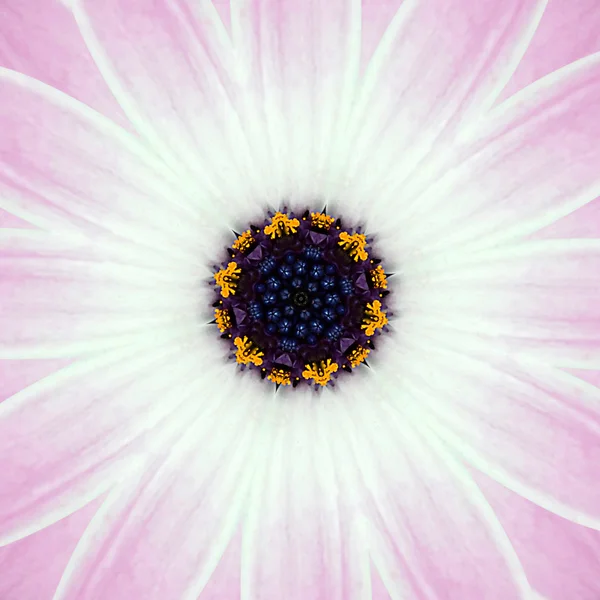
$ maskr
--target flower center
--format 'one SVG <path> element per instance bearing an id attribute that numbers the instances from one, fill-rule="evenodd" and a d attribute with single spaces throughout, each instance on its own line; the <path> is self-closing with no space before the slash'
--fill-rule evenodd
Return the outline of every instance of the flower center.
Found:
<path id="1" fill-rule="evenodd" d="M 231 344 L 233 358 L 244 368 L 259 369 L 262 378 L 277 384 L 297 386 L 301 382 L 312 383 L 317 387 L 332 384 L 342 370 L 350 372 L 364 362 L 374 346 L 372 339 L 385 329 L 388 321 L 384 297 L 388 296 L 387 278 L 380 261 L 369 257 L 369 242 L 363 233 L 342 227 L 342 223 L 324 212 L 311 213 L 307 210 L 301 218 L 292 213 L 278 212 L 267 218 L 261 227 L 253 226 L 238 236 L 228 252 L 230 257 L 214 275 L 213 284 L 218 297 L 215 303 L 215 323 L 226 340 Z"/>

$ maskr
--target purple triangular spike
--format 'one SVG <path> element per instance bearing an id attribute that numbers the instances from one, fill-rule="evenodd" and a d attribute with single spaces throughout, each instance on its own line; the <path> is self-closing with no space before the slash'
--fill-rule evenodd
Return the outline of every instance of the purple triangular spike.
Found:
<path id="1" fill-rule="evenodd" d="M 291 358 L 288 353 L 284 353 L 276 357 L 275 362 L 277 363 L 291 368 L 293 365 Z"/>
<path id="2" fill-rule="evenodd" d="M 364 273 L 360 273 L 355 282 L 356 287 L 361 291 L 366 292 L 370 291 L 369 290 L 369 286 L 366 277 Z"/>
<path id="3" fill-rule="evenodd" d="M 311 230 L 309 233 L 309 238 L 313 244 L 318 245 L 322 244 L 326 241 L 327 237 L 327 235 L 322 233 L 316 232 Z"/>
<path id="4" fill-rule="evenodd" d="M 263 256 L 263 253 L 262 248 L 260 245 L 256 245 L 258 246 L 248 254 L 247 258 L 251 261 L 258 261 L 262 260 Z"/>
<path id="5" fill-rule="evenodd" d="M 236 322 L 239 325 L 244 323 L 247 317 L 247 312 L 242 309 L 234 306 L 233 310 Z"/>
<path id="6" fill-rule="evenodd" d="M 340 349 L 342 353 L 345 353 L 350 346 L 355 342 L 355 340 L 351 338 L 342 338 L 340 341 Z"/>

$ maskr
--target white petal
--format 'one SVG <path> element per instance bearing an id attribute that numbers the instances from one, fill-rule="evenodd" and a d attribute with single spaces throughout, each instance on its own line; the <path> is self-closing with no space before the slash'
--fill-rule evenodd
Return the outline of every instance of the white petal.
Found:
<path id="1" fill-rule="evenodd" d="M 30 386 L 0 404 L 0 516 L 2 536 L 0 543 L 7 543 L 42 528 L 71 513 L 102 493 L 125 473 L 134 457 L 153 450 L 153 444 L 167 418 L 181 424 L 180 409 L 186 404 L 202 402 L 198 392 L 220 376 L 218 368 L 206 374 L 198 373 L 208 361 L 212 348 L 201 349 L 192 345 L 164 344 L 152 349 L 137 347 L 116 351 L 74 364 Z"/>
<path id="2" fill-rule="evenodd" d="M 419 177 L 427 179 L 432 170 L 424 159 L 431 153 L 436 154 L 446 149 L 461 127 L 478 117 L 490 107 L 514 71 L 536 28 L 547 0 L 480 0 L 473 2 L 462 0 L 404 0 L 381 40 L 364 75 L 358 99 L 347 132 L 347 149 L 349 153 L 346 174 L 352 178 L 351 194 L 355 203 L 369 201 L 379 203 L 384 183 L 395 182 L 396 187 L 416 169 L 420 171 Z M 396 194 L 390 202 L 401 202 L 402 195 Z"/>
<path id="3" fill-rule="evenodd" d="M 360 53 L 360 22 L 361 8 L 359 0 L 308 0 L 301 2 L 293 0 L 233 0 L 232 5 L 232 35 L 241 71 L 247 86 L 243 107 L 254 154 L 264 174 L 270 182 L 269 200 L 278 201 L 281 196 L 297 201 L 326 200 L 333 196 L 339 197 L 339 180 L 336 162 L 341 154 L 339 144 L 348 120 L 358 76 Z"/>
<path id="4" fill-rule="evenodd" d="M 358 511 L 368 520 L 364 543 L 368 545 L 370 555 L 392 598 L 462 599 L 467 598 L 526 598 L 529 588 L 521 566 L 508 540 L 493 512 L 464 468 L 422 426 L 409 411 L 369 405 L 368 400 L 344 412 L 341 398 L 336 416 L 339 433 L 335 438 L 335 458 L 345 474 L 345 493 L 355 499 Z"/>
<path id="5" fill-rule="evenodd" d="M 600 195 L 600 149 L 596 142 L 600 133 L 598 115 L 600 108 L 600 53 L 581 60 L 541 80 L 500 105 L 475 127 L 465 130 L 463 142 L 455 148 L 453 162 L 446 166 L 445 174 L 428 171 L 429 186 L 423 194 L 405 197 L 405 202 L 398 208 L 394 231 L 402 227 L 402 246 L 417 249 L 422 254 L 441 254 L 456 248 L 468 252 L 475 248 L 493 247 L 499 243 L 532 233 L 587 204 Z"/>
<path id="6" fill-rule="evenodd" d="M 202 183 L 208 200 L 219 203 L 224 209 L 233 203 L 242 209 L 249 200 L 254 176 L 251 150 L 248 146 L 238 117 L 232 105 L 232 96 L 241 93 L 236 83 L 231 44 L 221 21 L 210 0 L 156 0 L 151 3 L 133 3 L 126 0 L 77 0 L 74 12 L 87 45 L 105 79 L 125 112 L 139 133 L 174 170 Z"/>
<path id="7" fill-rule="evenodd" d="M 158 256 L 153 256 L 127 244 L 101 243 L 96 246 L 79 237 L 50 234 L 33 230 L 0 229 L 0 262 L 2 273 L 0 281 L 0 358 L 43 358 L 63 356 L 136 342 L 156 343 L 162 337 L 190 337 L 197 328 L 198 314 L 197 303 L 208 296 L 208 290 L 198 282 L 198 275 Z"/>
<path id="8" fill-rule="evenodd" d="M 37 226 L 62 231 L 108 232 L 183 260 L 191 260 L 195 255 L 200 234 L 209 231 L 207 219 L 223 213 L 207 202 L 202 188 L 174 176 L 164 164 L 133 136 L 81 103 L 54 89 L 26 76 L 0 68 L 0 85 L 3 101 L 0 124 L 3 134 L 0 140 L 0 205 Z"/>
<path id="9" fill-rule="evenodd" d="M 235 530 L 236 524 L 246 504 L 249 485 L 253 475 L 255 457 L 264 451 L 257 442 L 256 429 L 263 427 L 250 393 L 239 393 L 238 380 L 230 379 L 211 397 L 198 397 L 198 406 L 186 409 L 187 429 L 184 435 L 174 431 L 161 438 L 161 448 L 156 459 L 145 464 L 142 470 L 114 492 L 93 521 L 79 544 L 57 592 L 57 600 L 103 599 L 109 597 L 116 600 L 138 598 L 162 600 L 168 598 L 195 600 L 201 592 L 221 557 Z"/>
<path id="10" fill-rule="evenodd" d="M 542 507 L 579 524 L 600 530 L 600 490 L 597 484 L 600 476 L 600 389 L 559 370 L 531 361 L 516 361 L 512 357 L 481 348 L 477 359 L 468 356 L 462 348 L 452 351 L 431 346 L 427 362 L 413 365 L 414 373 L 404 381 L 404 387 L 424 413 L 424 419 L 470 463 L 507 487 Z"/>

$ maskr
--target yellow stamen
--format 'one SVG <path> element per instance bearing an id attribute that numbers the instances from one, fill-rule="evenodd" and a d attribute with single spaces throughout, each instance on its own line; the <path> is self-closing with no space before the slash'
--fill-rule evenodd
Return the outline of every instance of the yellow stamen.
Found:
<path id="1" fill-rule="evenodd" d="M 370 271 L 370 275 L 374 288 L 387 289 L 387 279 L 383 268 L 380 264 L 376 268 Z"/>
<path id="2" fill-rule="evenodd" d="M 312 226 L 322 229 L 328 230 L 334 222 L 335 220 L 334 218 L 328 215 L 321 213 L 311 213 L 311 222 Z"/>
<path id="3" fill-rule="evenodd" d="M 351 257 L 357 262 L 360 260 L 367 260 L 368 255 L 365 249 L 367 243 L 365 234 L 356 233 L 351 235 L 346 232 L 340 232 L 340 240 L 338 243 L 344 250 L 348 252 Z"/>
<path id="4" fill-rule="evenodd" d="M 305 365 L 306 370 L 302 371 L 302 376 L 306 379 L 313 379 L 315 383 L 324 386 L 329 382 L 333 373 L 337 372 L 338 368 L 338 363 L 332 363 L 332 361 L 329 357 L 326 361 L 321 361 L 318 363 L 311 363 Z"/>
<path id="5" fill-rule="evenodd" d="M 361 327 L 365 332 L 367 336 L 371 336 L 375 334 L 376 329 L 380 329 L 388 323 L 387 315 L 381 310 L 381 302 L 378 300 L 374 300 L 373 302 L 366 305 L 365 314 Z"/>
<path id="6" fill-rule="evenodd" d="M 363 347 L 359 345 L 350 352 L 347 357 L 351 364 L 352 368 L 355 368 L 366 360 L 367 357 L 371 350 Z"/>
<path id="7" fill-rule="evenodd" d="M 271 224 L 265 227 L 264 232 L 273 239 L 297 232 L 297 228 L 300 224 L 299 220 L 295 218 L 291 219 L 283 213 L 278 212 L 271 218 Z"/>
<path id="8" fill-rule="evenodd" d="M 235 296 L 235 292 L 241 271 L 235 262 L 230 262 L 226 268 L 221 270 L 214 274 L 214 278 L 217 285 L 221 287 L 221 295 L 225 298 L 229 297 L 230 294 Z"/>
<path id="9" fill-rule="evenodd" d="M 263 361 L 261 357 L 265 354 L 250 340 L 245 335 L 243 338 L 237 337 L 234 339 L 234 343 L 237 348 L 236 357 L 237 364 L 249 364 L 251 363 L 257 366 L 261 365 Z"/>
<path id="10" fill-rule="evenodd" d="M 252 234 L 251 230 L 247 230 L 240 234 L 233 244 L 232 248 L 241 252 L 244 253 L 249 250 L 252 246 L 254 242 L 254 238 Z"/>
<path id="11" fill-rule="evenodd" d="M 268 375 L 268 379 L 274 383 L 281 385 L 291 385 L 291 377 L 290 372 L 284 369 L 274 367 L 271 371 L 272 372 Z"/>
<path id="12" fill-rule="evenodd" d="M 223 309 L 215 308 L 215 317 L 217 326 L 220 332 L 222 333 L 231 328 L 232 325 L 230 313 L 228 309 Z"/>

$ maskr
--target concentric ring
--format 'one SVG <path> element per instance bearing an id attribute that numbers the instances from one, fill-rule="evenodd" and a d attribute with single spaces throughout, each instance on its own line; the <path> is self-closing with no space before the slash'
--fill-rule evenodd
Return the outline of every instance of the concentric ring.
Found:
<path id="1" fill-rule="evenodd" d="M 212 283 L 218 296 L 214 304 L 216 324 L 222 335 L 231 345 L 233 359 L 244 368 L 258 369 L 262 377 L 276 384 L 297 386 L 300 382 L 313 383 L 316 387 L 331 386 L 342 370 L 349 372 L 364 362 L 374 347 L 373 339 L 388 327 L 388 314 L 385 298 L 389 294 L 387 277 L 379 259 L 370 257 L 370 242 L 360 229 L 343 228 L 341 220 L 321 212 L 307 211 L 300 217 L 287 210 L 270 214 L 261 227 L 251 226 L 239 235 L 228 251 L 229 258 L 215 274 Z"/>

